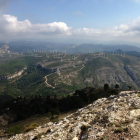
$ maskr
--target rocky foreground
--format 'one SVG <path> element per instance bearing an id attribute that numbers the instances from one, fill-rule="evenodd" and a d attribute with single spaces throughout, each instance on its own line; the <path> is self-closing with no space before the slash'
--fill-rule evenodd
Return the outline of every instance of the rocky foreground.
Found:
<path id="1" fill-rule="evenodd" d="M 120 95 L 115 95 L 111 96 L 108 98 L 102 98 L 85 107 L 80 109 L 76 112 L 54 123 L 50 122 L 42 126 L 37 127 L 35 130 L 22 134 L 16 135 L 8 139 L 13 140 L 35 140 L 39 139 L 44 140 L 96 140 L 105 140 L 103 139 L 112 140 L 140 140 L 140 93 L 138 93 L 134 91 L 124 91 L 119 94 Z"/>

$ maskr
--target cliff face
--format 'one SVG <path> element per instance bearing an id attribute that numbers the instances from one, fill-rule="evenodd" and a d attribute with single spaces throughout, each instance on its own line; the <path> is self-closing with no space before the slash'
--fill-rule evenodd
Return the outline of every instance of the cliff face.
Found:
<path id="1" fill-rule="evenodd" d="M 12 79 L 16 77 L 21 76 L 25 69 L 26 71 L 27 67 L 25 67 L 20 71 L 14 73 L 14 74 L 6 76 L 0 76 L 0 80 L 4 80 L 2 79 L 8 80 Z"/>
<path id="2" fill-rule="evenodd" d="M 15 73 L 15 74 L 7 76 L 7 79 L 12 79 L 18 76 L 21 76 L 25 69 L 26 71 L 27 67 L 23 67 L 25 68 L 20 71 Z"/>
<path id="3" fill-rule="evenodd" d="M 89 140 L 102 139 L 117 140 L 119 139 L 138 140 L 140 137 L 140 94 L 132 91 L 125 91 L 117 95 L 110 96 L 109 98 L 102 98 L 85 107 L 80 109 L 74 113 L 62 119 L 55 123 L 50 122 L 42 126 L 37 127 L 35 130 L 28 132 L 24 134 L 21 134 L 11 137 L 10 140 L 23 140 L 21 139 L 28 140 L 36 139 L 49 140 L 82 140 L 86 139 Z"/>
<path id="4" fill-rule="evenodd" d="M 106 84 L 107 82 L 110 86 L 112 85 L 114 86 L 115 84 L 119 84 L 121 88 L 127 88 L 127 85 L 131 85 L 134 89 L 136 89 L 140 88 L 139 79 L 140 74 L 138 70 L 137 72 L 134 68 L 129 67 L 131 66 L 127 66 L 123 65 L 125 66 L 118 66 L 120 67 L 115 66 L 115 68 L 109 67 L 104 67 L 97 69 L 95 73 L 96 73 L 98 81 L 99 81 L 99 84 L 103 86 L 105 82 Z"/>
<path id="5" fill-rule="evenodd" d="M 115 56 L 111 55 L 107 58 L 96 58 L 94 59 L 90 62 L 86 64 L 85 69 L 83 69 L 82 75 L 84 72 L 84 75 L 85 79 L 90 78 L 92 78 L 92 81 L 88 81 L 87 84 L 93 86 L 97 87 L 102 86 L 106 83 L 107 83 L 111 86 L 114 86 L 115 84 L 119 84 L 121 88 L 127 88 L 127 85 L 131 85 L 133 88 L 138 89 L 140 88 L 140 67 L 139 69 L 140 62 L 137 58 L 128 56 L 125 57 L 121 56 Z M 89 72 L 90 69 L 90 74 Z"/>

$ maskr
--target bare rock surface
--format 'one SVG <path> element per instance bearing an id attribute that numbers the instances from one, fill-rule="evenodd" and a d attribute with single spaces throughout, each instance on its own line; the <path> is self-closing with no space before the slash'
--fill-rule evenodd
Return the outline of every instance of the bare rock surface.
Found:
<path id="1" fill-rule="evenodd" d="M 74 113 L 54 123 L 50 122 L 44 125 L 45 126 L 40 126 L 35 129 L 34 130 L 27 133 L 19 134 L 8 139 L 11 140 L 38 140 L 36 139 L 45 140 L 99 140 L 103 139 L 112 140 L 139 140 L 140 138 L 140 94 L 135 92 L 136 91 L 126 91 L 122 92 L 118 95 L 113 95 L 108 98 L 103 98 L 99 99 L 85 107 L 78 110 Z"/>

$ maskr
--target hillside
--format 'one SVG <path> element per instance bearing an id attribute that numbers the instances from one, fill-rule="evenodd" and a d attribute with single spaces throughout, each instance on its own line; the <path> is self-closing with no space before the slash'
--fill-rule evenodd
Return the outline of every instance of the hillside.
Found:
<path id="1" fill-rule="evenodd" d="M 121 89 L 127 89 L 129 84 L 133 89 L 140 89 L 140 69 L 139 67 L 140 63 L 140 59 L 139 57 L 127 55 L 123 53 L 118 54 L 114 54 L 100 52 L 100 53 L 76 54 L 71 54 L 73 55 L 58 52 L 48 53 L 39 52 L 39 53 L 36 52 L 30 55 L 32 56 L 26 55 L 21 55 L 13 54 L 10 58 L 6 56 L 6 53 L 3 58 L 2 56 L 0 69 L 1 87 L 0 86 L 1 91 L 0 95 L 4 96 L 6 95 L 10 95 L 9 99 L 12 97 L 16 98 L 19 95 L 23 97 L 26 96 L 36 96 L 40 95 L 44 96 L 51 95 L 56 95 L 60 97 L 65 96 L 72 93 L 76 90 L 91 86 L 97 88 L 102 86 L 107 82 L 110 86 L 110 87 L 114 88 L 115 84 L 119 84 Z M 2 80 L 6 77 L 11 77 L 10 80 Z M 4 101 L 0 99 L 2 102 Z"/>
<path id="2" fill-rule="evenodd" d="M 29 132 L 22 134 L 16 135 L 10 138 L 9 140 L 20 140 L 24 139 L 25 140 L 30 139 L 30 140 L 34 139 L 51 140 L 51 139 L 56 140 L 60 139 L 69 140 L 67 139 L 74 140 L 85 140 L 83 139 L 92 140 L 96 140 L 94 139 L 100 140 L 107 139 L 112 140 L 125 139 L 138 140 L 140 137 L 140 132 L 139 134 L 140 128 L 140 94 L 136 92 L 132 91 L 124 91 L 117 95 L 111 95 L 111 96 L 107 98 L 103 98 L 99 99 L 85 107 L 80 109 L 74 113 L 54 123 L 50 122 L 44 125 L 45 126 L 40 126 L 33 130 Z"/>
<path id="3" fill-rule="evenodd" d="M 113 88 L 115 84 L 119 84 L 121 89 L 126 89 L 128 85 L 131 85 L 133 89 L 139 89 L 140 87 L 140 75 L 139 68 L 140 62 L 139 58 L 127 55 L 114 55 L 105 53 L 103 54 L 98 53 L 94 54 L 81 55 L 77 55 L 76 59 L 71 62 L 71 67 L 60 67 L 60 74 L 54 74 L 47 77 L 48 79 L 48 83 L 54 87 L 56 87 L 56 90 L 59 90 L 59 87 L 63 88 L 64 91 L 67 90 L 67 92 L 73 92 L 74 90 L 83 88 L 87 86 L 99 87 L 105 85 L 103 84 L 108 83 Z M 79 62 L 78 64 L 76 63 Z"/>

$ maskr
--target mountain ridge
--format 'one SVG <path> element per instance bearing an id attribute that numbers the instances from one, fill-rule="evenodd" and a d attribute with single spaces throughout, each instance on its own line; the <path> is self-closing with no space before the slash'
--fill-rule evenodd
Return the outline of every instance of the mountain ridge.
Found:
<path id="1" fill-rule="evenodd" d="M 111 96 L 107 98 L 103 98 L 99 99 L 85 107 L 78 110 L 74 113 L 64 118 L 63 119 L 53 123 L 51 122 L 48 123 L 43 126 L 38 127 L 32 131 L 22 134 L 16 135 L 10 138 L 9 140 L 19 140 L 23 139 L 25 140 L 29 139 L 31 140 L 35 139 L 46 140 L 59 140 L 57 139 L 66 140 L 70 139 L 73 140 L 85 140 L 83 139 L 91 140 L 98 139 L 96 140 L 107 139 L 112 140 L 124 139 L 128 139 L 137 140 L 140 136 L 139 129 L 140 131 L 140 96 L 139 92 L 135 91 L 124 91 L 122 92 L 121 92 L 117 95 L 111 95 Z"/>
<path id="2" fill-rule="evenodd" d="M 7 45 L 10 47 L 9 50 L 10 51 L 15 52 L 19 52 L 30 53 L 35 51 L 44 51 L 49 52 L 53 50 L 56 51 L 65 51 L 69 54 L 84 53 L 99 52 L 104 51 L 102 52 L 107 52 L 114 51 L 120 49 L 125 52 L 130 51 L 136 51 L 140 52 L 140 48 L 136 46 L 132 45 L 128 45 L 124 44 L 120 45 L 113 45 L 95 44 L 91 44 L 85 43 L 81 44 L 65 43 L 54 43 L 42 41 L 43 42 L 35 41 L 12 41 L 14 42 L 2 43 L 0 45 L 2 46 L 6 44 Z"/>

